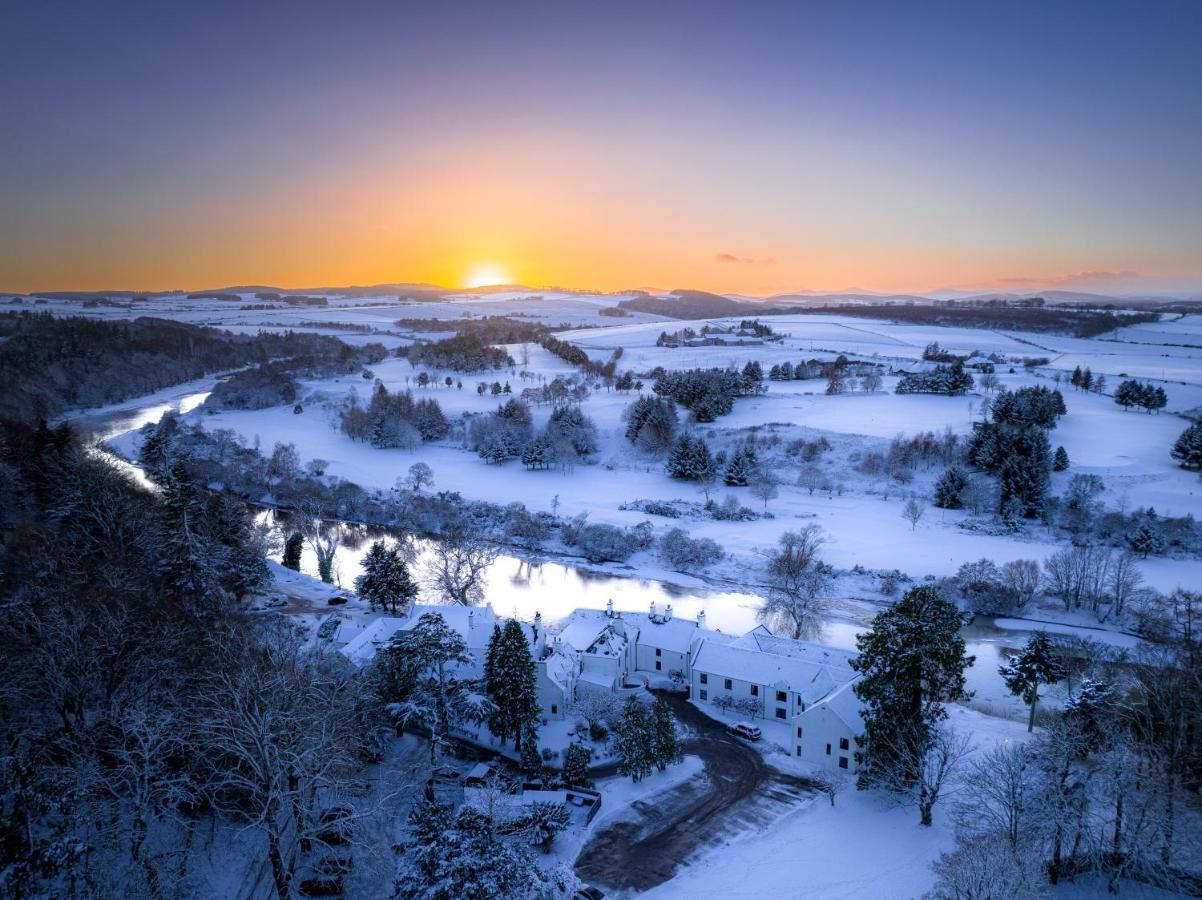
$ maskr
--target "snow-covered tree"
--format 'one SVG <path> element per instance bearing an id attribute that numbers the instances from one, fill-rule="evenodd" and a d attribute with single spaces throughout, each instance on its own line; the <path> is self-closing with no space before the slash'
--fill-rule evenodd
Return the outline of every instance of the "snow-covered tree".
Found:
<path id="1" fill-rule="evenodd" d="M 934 496 L 934 505 L 939 508 L 946 509 L 960 509 L 963 505 L 962 494 L 967 485 L 967 478 L 963 470 L 956 466 L 949 466 L 940 476 L 936 482 Z"/>
<path id="2" fill-rule="evenodd" d="M 920 777 L 920 763 L 934 729 L 947 716 L 943 704 L 961 699 L 965 694 L 965 669 L 973 660 L 965 655 L 965 644 L 960 632 L 963 620 L 955 606 L 942 598 L 933 586 L 919 586 L 909 590 L 897 604 L 877 615 L 870 629 L 857 637 L 858 654 L 850 664 L 862 676 L 853 689 L 863 704 L 865 761 L 858 778 L 862 787 L 887 782 L 915 785 Z"/>
<path id="3" fill-rule="evenodd" d="M 1067 452 L 1063 446 L 1058 446 L 1054 452 L 1052 464 L 1052 471 L 1059 472 L 1065 471 L 1069 468 L 1070 464 L 1069 458 Z"/>
<path id="4" fill-rule="evenodd" d="M 419 492 L 425 487 L 431 487 L 434 483 L 434 476 L 431 468 L 427 463 L 419 462 L 411 465 L 408 470 L 407 483 L 410 489 L 415 492 Z"/>
<path id="5" fill-rule="evenodd" d="M 539 778 L 543 772 L 543 761 L 538 746 L 538 735 L 534 719 L 529 719 L 523 723 L 519 733 L 521 737 L 520 746 L 520 768 L 523 775 L 527 778 Z"/>
<path id="6" fill-rule="evenodd" d="M 300 568 L 304 541 L 303 535 L 298 532 L 293 532 L 285 542 L 282 560 L 282 566 L 299 572 Z"/>
<path id="7" fill-rule="evenodd" d="M 588 770 L 591 764 L 592 756 L 591 748 L 574 740 L 568 747 L 564 754 L 564 760 L 560 776 L 564 782 L 583 787 L 588 787 L 592 784 L 588 777 Z"/>
<path id="8" fill-rule="evenodd" d="M 754 448 L 748 444 L 744 444 L 735 450 L 726 466 L 723 476 L 724 483 L 728 486 L 746 486 L 754 476 L 758 465 L 758 459 Z"/>
<path id="9" fill-rule="evenodd" d="M 630 776 L 635 783 L 650 774 L 657 764 L 656 741 L 654 722 L 644 705 L 632 696 L 626 700 L 621 714 L 613 724 L 613 743 L 618 756 L 618 769 L 621 774 Z"/>
<path id="10" fill-rule="evenodd" d="M 432 544 L 433 553 L 426 573 L 426 584 L 449 602 L 464 605 L 473 605 L 483 599 L 487 573 L 499 552 L 493 543 L 485 539 L 477 527 L 466 521 L 457 521 L 444 526 L 443 536 Z"/>
<path id="11" fill-rule="evenodd" d="M 1037 630 L 1030 638 L 1025 648 L 1018 654 L 1010 657 L 1008 662 L 999 667 L 999 672 L 1011 693 L 1020 697 L 1029 708 L 1028 731 L 1033 731 L 1040 686 L 1057 682 L 1064 677 L 1064 668 L 1046 632 Z"/>
<path id="12" fill-rule="evenodd" d="M 524 752 L 523 743 L 526 727 L 535 720 L 539 713 L 536 686 L 536 664 L 530 652 L 530 646 L 521 623 L 514 619 L 508 619 L 494 642 L 490 641 L 485 677 L 485 689 L 495 708 L 489 719 L 490 730 L 503 741 L 513 736 L 516 749 Z"/>
<path id="13" fill-rule="evenodd" d="M 375 541 L 363 559 L 363 573 L 355 579 L 355 589 L 359 596 L 367 600 L 373 609 L 379 606 L 394 614 L 412 604 L 419 593 L 418 585 L 411 576 L 403 557 L 396 547 L 388 548 L 383 542 Z"/>
<path id="14" fill-rule="evenodd" d="M 1187 469 L 1194 470 L 1202 469 L 1202 423 L 1195 423 L 1186 428 L 1175 442 L 1171 451 L 1171 457 L 1177 461 L 1179 465 Z"/>
<path id="15" fill-rule="evenodd" d="M 655 764 L 660 771 L 664 771 L 671 764 L 678 762 L 682 756 L 675 718 L 668 703 L 661 698 L 657 698 L 652 705 L 651 714 L 652 742 Z"/>
<path id="16" fill-rule="evenodd" d="M 820 560 L 819 549 L 825 542 L 820 525 L 809 525 L 799 531 L 782 533 L 777 549 L 768 554 L 766 571 L 767 596 L 759 611 L 759 619 L 797 639 L 812 637 L 819 633 L 832 603 L 825 595 L 829 588 L 831 577 L 829 568 Z"/>

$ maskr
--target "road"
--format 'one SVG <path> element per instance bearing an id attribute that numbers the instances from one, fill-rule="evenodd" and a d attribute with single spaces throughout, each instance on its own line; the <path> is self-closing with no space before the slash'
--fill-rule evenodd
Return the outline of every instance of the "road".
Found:
<path id="1" fill-rule="evenodd" d="M 614 822 L 599 829 L 584 846 L 575 864 L 576 874 L 587 883 L 609 892 L 642 892 L 669 880 L 698 850 L 721 843 L 752 828 L 760 828 L 816 793 L 809 780 L 781 772 L 766 763 L 756 748 L 726 734 L 724 726 L 702 714 L 679 694 L 663 694 L 679 720 L 694 733 L 684 744 L 684 753 L 698 756 L 704 764 L 704 774 L 632 804 L 637 818 Z"/>

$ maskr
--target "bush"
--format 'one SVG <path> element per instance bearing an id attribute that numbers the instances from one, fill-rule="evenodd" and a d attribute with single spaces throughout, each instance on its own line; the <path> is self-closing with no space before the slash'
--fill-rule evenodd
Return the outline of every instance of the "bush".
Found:
<path id="1" fill-rule="evenodd" d="M 707 538 L 692 539 L 683 529 L 673 528 L 660 538 L 660 556 L 675 569 L 682 571 L 687 568 L 703 568 L 720 560 L 724 554 L 720 545 Z"/>
<path id="2" fill-rule="evenodd" d="M 576 537 L 576 545 L 590 562 L 624 561 L 639 549 L 639 538 L 617 527 L 604 524 L 591 524 L 582 527 Z"/>

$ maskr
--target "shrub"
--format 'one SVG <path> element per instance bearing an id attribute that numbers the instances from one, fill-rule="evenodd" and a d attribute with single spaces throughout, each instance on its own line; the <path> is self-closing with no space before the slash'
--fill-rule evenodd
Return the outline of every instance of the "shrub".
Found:
<path id="1" fill-rule="evenodd" d="M 703 568 L 721 559 L 723 555 L 722 548 L 715 542 L 707 538 L 692 539 L 683 529 L 673 528 L 660 538 L 660 553 L 662 558 L 678 571 L 687 568 Z"/>

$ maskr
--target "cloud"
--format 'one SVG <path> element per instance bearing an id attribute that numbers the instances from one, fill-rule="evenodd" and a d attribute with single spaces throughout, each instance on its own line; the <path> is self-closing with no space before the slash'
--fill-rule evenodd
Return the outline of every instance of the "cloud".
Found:
<path id="1" fill-rule="evenodd" d="M 776 261 L 772 258 L 762 258 L 742 257 L 726 252 L 720 252 L 715 255 L 714 259 L 719 262 L 758 265 L 767 265 Z"/>

